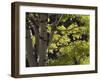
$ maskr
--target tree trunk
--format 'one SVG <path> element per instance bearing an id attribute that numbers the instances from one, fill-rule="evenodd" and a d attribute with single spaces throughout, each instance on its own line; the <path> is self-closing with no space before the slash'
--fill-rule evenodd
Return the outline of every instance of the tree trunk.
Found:
<path id="1" fill-rule="evenodd" d="M 27 48 L 28 53 L 27 51 L 28 55 L 27 56 L 29 60 L 28 59 L 30 66 L 37 66 L 35 65 L 40 66 L 45 66 L 46 64 L 46 57 L 47 43 L 47 27 L 46 29 L 47 25 L 47 21 L 48 17 L 47 19 L 47 14 L 40 14 L 38 19 L 37 20 L 36 22 L 35 19 L 35 18 L 31 16 L 30 19 L 29 23 L 32 28 L 34 29 L 35 33 L 36 43 L 35 54 L 37 54 L 37 58 L 33 55 L 32 51 L 33 47 L 32 49 L 32 44 L 31 35 L 30 37 L 29 32 L 25 32 L 28 34 L 25 34 L 29 36 L 29 39 L 26 39 L 27 46 L 26 44 Z"/>
<path id="2" fill-rule="evenodd" d="M 33 45 L 32 44 L 31 33 L 29 29 L 26 29 L 26 58 L 28 62 L 29 66 L 30 67 L 37 66 L 37 62 L 36 55 L 33 49 L 34 49 Z"/>
<path id="3" fill-rule="evenodd" d="M 45 66 L 46 64 L 46 58 L 47 60 L 46 56 L 47 44 L 47 27 L 46 29 L 47 25 L 47 15 L 43 14 L 40 15 L 41 22 L 39 28 L 39 34 L 40 32 L 39 36 L 40 40 L 39 38 L 39 49 L 38 47 L 39 53 L 38 52 L 39 55 L 39 66 Z"/>

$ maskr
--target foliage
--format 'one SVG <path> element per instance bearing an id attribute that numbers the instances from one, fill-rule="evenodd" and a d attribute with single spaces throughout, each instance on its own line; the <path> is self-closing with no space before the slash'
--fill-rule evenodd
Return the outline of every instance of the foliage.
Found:
<path id="1" fill-rule="evenodd" d="M 72 65 L 77 64 L 75 65 L 80 64 L 89 64 L 89 16 L 87 15 L 70 15 L 67 14 L 63 15 L 63 16 L 60 21 L 59 20 L 60 25 L 57 25 L 56 28 L 56 33 L 53 34 L 53 38 L 52 39 L 51 44 L 48 48 L 48 52 L 52 51 L 51 53 L 54 54 L 58 54 L 56 59 L 52 59 L 52 58 L 48 60 L 48 65 Z M 51 32 L 52 30 L 52 26 L 48 26 L 48 32 Z M 53 53 L 53 50 L 55 50 L 56 48 L 58 52 L 57 53 Z M 68 25 L 64 24 L 66 23 L 70 25 Z M 50 22 L 50 17 L 49 20 Z"/>

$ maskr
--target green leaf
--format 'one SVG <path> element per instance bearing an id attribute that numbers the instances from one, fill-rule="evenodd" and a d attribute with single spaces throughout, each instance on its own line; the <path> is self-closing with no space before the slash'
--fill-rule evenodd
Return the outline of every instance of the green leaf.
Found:
<path id="1" fill-rule="evenodd" d="M 55 43 L 53 43 L 48 47 L 51 49 L 56 49 L 57 47 Z"/>
<path id="2" fill-rule="evenodd" d="M 63 25 L 62 26 L 58 26 L 57 29 L 60 31 L 65 31 L 66 29 Z"/>
<path id="3" fill-rule="evenodd" d="M 58 34 L 54 34 L 53 37 L 53 41 L 59 40 L 60 37 L 62 37 Z"/>

